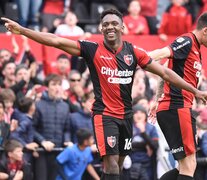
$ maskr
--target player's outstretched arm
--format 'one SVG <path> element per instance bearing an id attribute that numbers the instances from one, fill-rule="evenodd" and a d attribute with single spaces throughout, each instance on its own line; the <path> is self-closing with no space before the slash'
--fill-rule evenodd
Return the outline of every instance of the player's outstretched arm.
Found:
<path id="1" fill-rule="evenodd" d="M 200 99 L 205 103 L 207 99 L 207 92 L 204 92 L 200 91 L 194 87 L 190 84 L 185 81 L 178 75 L 173 71 L 170 69 L 165 67 L 154 61 L 151 62 L 153 63 L 148 64 L 145 69 L 146 70 L 153 73 L 158 75 L 163 79 L 166 81 L 167 81 L 172 84 L 181 89 L 184 89 L 192 93 L 198 98 Z"/>
<path id="2" fill-rule="evenodd" d="M 76 41 L 74 41 L 64 38 L 59 37 L 53 34 L 49 33 L 38 32 L 27 28 L 23 27 L 14 21 L 11 20 L 7 18 L 2 17 L 1 20 L 3 20 L 5 23 L 5 27 L 6 27 L 8 31 L 12 32 L 14 34 L 20 34 L 25 36 L 33 40 L 42 44 L 55 47 L 65 51 L 70 54 L 74 55 L 78 55 L 80 54 L 80 50 L 78 46 Z"/>
<path id="3" fill-rule="evenodd" d="M 161 49 L 158 49 L 148 52 L 148 54 L 152 59 L 156 61 L 164 58 L 169 58 L 171 56 L 171 52 L 169 48 L 167 47 L 165 47 Z"/>

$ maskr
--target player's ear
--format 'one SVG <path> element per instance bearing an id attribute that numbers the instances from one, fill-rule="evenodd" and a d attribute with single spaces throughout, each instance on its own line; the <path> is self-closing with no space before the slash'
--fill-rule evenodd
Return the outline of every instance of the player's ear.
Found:
<path id="1" fill-rule="evenodd" d="M 203 30 L 204 35 L 207 35 L 207 27 L 204 27 Z"/>
<path id="2" fill-rule="evenodd" d="M 103 34 L 102 24 L 100 23 L 98 27 L 98 29 L 101 34 Z"/>
<path id="3" fill-rule="evenodd" d="M 123 23 L 121 30 L 123 34 L 124 33 L 125 27 Z"/>

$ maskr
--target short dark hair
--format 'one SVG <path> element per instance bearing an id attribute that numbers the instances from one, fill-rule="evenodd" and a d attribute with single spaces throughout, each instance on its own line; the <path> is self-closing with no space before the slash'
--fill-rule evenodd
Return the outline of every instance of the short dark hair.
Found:
<path id="1" fill-rule="evenodd" d="M 47 86 L 48 88 L 48 86 L 51 81 L 59 82 L 63 81 L 62 80 L 61 76 L 60 76 L 56 74 L 49 74 L 45 79 L 45 83 L 44 81 L 45 86 Z"/>
<path id="2" fill-rule="evenodd" d="M 197 22 L 196 28 L 197 30 L 201 30 L 202 28 L 207 27 L 207 12 L 206 12 L 202 14 L 201 14 L 198 19 Z"/>
<path id="3" fill-rule="evenodd" d="M 15 62 L 11 60 L 3 62 L 1 70 L 3 71 L 6 67 L 7 65 L 11 63 L 14 64 L 15 64 Z"/>
<path id="4" fill-rule="evenodd" d="M 20 99 L 18 103 L 18 108 L 21 112 L 26 113 L 28 113 L 31 107 L 34 102 L 34 100 L 30 98 L 26 97 L 24 97 Z"/>
<path id="5" fill-rule="evenodd" d="M 18 141 L 14 139 L 9 139 L 11 140 L 6 141 L 4 145 L 4 149 L 6 153 L 12 152 L 17 148 L 23 148 L 23 145 Z"/>
<path id="6" fill-rule="evenodd" d="M 70 61 L 70 58 L 65 54 L 60 54 L 59 56 L 58 54 L 57 60 L 62 59 L 68 59 L 66 60 Z"/>
<path id="7" fill-rule="evenodd" d="M 82 128 L 84 129 L 79 129 L 76 134 L 77 136 L 77 140 L 79 145 L 82 145 L 86 139 L 87 141 L 91 136 L 92 138 L 92 134 L 90 130 L 88 129 L 86 129 Z"/>
<path id="8" fill-rule="evenodd" d="M 108 9 L 104 11 L 103 11 L 100 16 L 100 20 L 102 21 L 105 16 L 109 14 L 113 14 L 119 17 L 123 23 L 123 17 L 122 13 L 115 9 Z"/>

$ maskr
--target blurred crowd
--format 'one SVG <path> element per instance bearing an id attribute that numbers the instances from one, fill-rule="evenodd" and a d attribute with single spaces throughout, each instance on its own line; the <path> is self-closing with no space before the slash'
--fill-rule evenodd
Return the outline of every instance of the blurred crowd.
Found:
<path id="1" fill-rule="evenodd" d="M 57 57 L 54 67 L 46 75 L 37 62 L 27 38 L 21 36 L 24 53 L 19 61 L 15 61 L 19 52 L 19 45 L 14 36 L 10 36 L 13 52 L 6 49 L 0 49 L 0 144 L 1 148 L 0 169 L 0 179 L 6 179 L 10 176 L 17 179 L 55 180 L 57 175 L 61 175 L 61 166 L 65 163 L 75 163 L 77 167 L 73 169 L 74 176 L 84 173 L 82 179 L 91 179 L 97 177 L 91 169 L 92 166 L 99 176 L 102 170 L 102 164 L 92 137 L 93 133 L 90 110 L 94 100 L 93 87 L 89 73 L 84 61 L 63 53 Z M 18 8 L 18 20 L 20 24 L 38 31 L 50 32 L 62 36 L 80 36 L 86 38 L 92 33 L 99 33 L 98 15 L 106 8 L 114 7 L 120 10 L 124 15 L 125 35 L 138 35 L 157 34 L 164 41 L 171 35 L 177 36 L 191 30 L 199 14 L 207 10 L 207 0 L 131 0 L 114 0 L 110 1 L 104 0 L 30 0 L 0 0 L 1 14 L 6 15 L 5 7 L 8 2 L 16 3 Z M 164 173 L 177 165 L 173 158 L 166 142 L 157 123 L 152 124 L 148 118 L 148 112 L 156 94 L 156 90 L 159 85 L 157 77 L 138 68 L 135 77 L 132 92 L 134 117 L 133 126 L 132 152 L 125 160 L 124 165 L 123 180 L 131 179 L 146 180 L 156 180 Z M 195 180 L 207 180 L 207 107 L 195 98 L 193 109 L 197 122 L 197 135 L 198 147 L 197 160 L 198 164 L 195 175 Z M 207 79 L 203 69 L 198 88 L 207 91 Z M 75 145 L 84 148 L 84 155 L 79 152 Z M 69 154 L 70 159 L 63 159 L 62 153 Z M 69 152 L 68 147 L 73 147 L 74 152 Z M 91 167 L 82 164 L 91 164 Z M 77 163 L 82 165 L 80 169 Z"/>

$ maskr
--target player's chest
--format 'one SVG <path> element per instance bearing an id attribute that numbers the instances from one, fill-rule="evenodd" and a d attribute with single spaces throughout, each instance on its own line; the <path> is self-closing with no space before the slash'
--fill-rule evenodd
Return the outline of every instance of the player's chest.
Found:
<path id="1" fill-rule="evenodd" d="M 94 64 L 96 68 L 100 70 L 103 69 L 107 68 L 112 69 L 124 70 L 128 70 L 132 71 L 136 70 L 137 61 L 136 61 L 134 57 L 131 53 L 126 51 L 122 51 L 116 54 L 109 51 L 103 50 L 98 50 L 94 59 Z"/>

